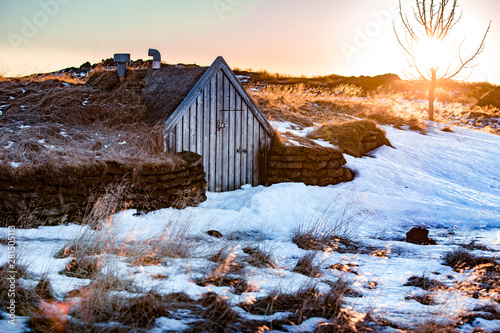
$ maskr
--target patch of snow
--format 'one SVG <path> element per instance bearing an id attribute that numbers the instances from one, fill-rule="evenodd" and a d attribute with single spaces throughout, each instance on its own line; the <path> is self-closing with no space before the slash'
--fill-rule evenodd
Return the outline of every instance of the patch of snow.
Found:
<path id="1" fill-rule="evenodd" d="M 21 129 L 30 128 L 32 127 L 29 125 L 21 125 L 19 128 Z"/>
<path id="2" fill-rule="evenodd" d="M 22 164 L 23 163 L 14 162 L 10 162 L 11 167 L 16 168 L 20 167 Z"/>
<path id="3" fill-rule="evenodd" d="M 63 130 L 61 130 L 61 132 L 59 134 L 64 137 L 71 137 Z"/>
<path id="4" fill-rule="evenodd" d="M 245 75 L 236 75 L 236 76 L 240 82 L 245 83 L 249 82 L 251 80 L 251 76 Z"/>
<path id="5" fill-rule="evenodd" d="M 183 331 L 189 328 L 189 326 L 185 324 L 180 320 L 163 317 L 161 317 L 156 319 L 155 323 L 155 327 L 154 327 L 148 332 L 151 333 L 176 332 Z"/>
<path id="6" fill-rule="evenodd" d="M 117 144 L 122 145 L 123 145 L 127 143 L 126 141 L 122 141 L 124 142 L 120 142 Z"/>
<path id="7" fill-rule="evenodd" d="M 321 318 L 310 318 L 306 320 L 301 324 L 299 325 L 290 326 L 292 325 L 287 325 L 283 326 L 286 327 L 288 331 L 292 333 L 313 332 L 315 328 L 319 325 L 327 322 L 325 319 Z"/>
<path id="8" fill-rule="evenodd" d="M 382 126 L 395 149 L 383 146 L 373 152 L 374 158 L 356 158 L 345 155 L 348 167 L 356 171 L 357 176 L 352 182 L 323 187 L 309 186 L 299 183 L 281 183 L 269 187 L 244 185 L 240 190 L 222 193 L 207 192 L 207 200 L 197 206 L 179 210 L 168 208 L 137 216 L 135 210 L 125 210 L 115 215 L 106 231 L 114 241 L 149 241 L 169 231 L 186 229 L 188 239 L 200 239 L 199 245 L 207 256 L 190 258 L 167 258 L 160 265 L 139 267 L 128 264 L 125 260 L 111 256 L 105 260 L 119 272 L 133 278 L 136 287 L 161 293 L 184 292 L 194 299 L 209 291 L 223 295 L 235 310 L 241 313 L 235 306 L 241 302 L 267 296 L 271 291 L 295 292 L 306 285 L 316 284 L 319 290 L 328 290 L 328 284 L 342 278 L 351 283 L 354 290 L 362 294 L 363 298 L 345 297 L 347 310 L 387 318 L 403 327 L 412 326 L 430 318 L 442 321 L 484 304 L 484 300 L 468 297 L 459 291 L 439 291 L 435 295 L 440 304 L 433 306 L 422 305 L 414 300 L 406 300 L 405 296 L 419 290 L 404 285 L 411 276 L 427 276 L 449 286 L 467 277 L 442 264 L 442 254 L 474 239 L 498 252 L 500 248 L 500 169 L 498 161 L 499 136 L 458 127 L 451 133 L 441 132 L 438 127 L 430 126 L 427 135 Z M 70 225 L 17 230 L 18 245 L 29 272 L 38 277 L 29 283 L 35 284 L 45 273 L 58 295 L 90 282 L 57 274 L 69 259 L 57 259 L 53 256 L 71 240 L 92 231 L 88 226 Z M 276 269 L 260 269 L 250 266 L 244 267 L 247 282 L 258 287 L 258 291 L 232 295 L 230 287 L 200 286 L 193 282 L 197 278 L 205 276 L 214 265 L 206 257 L 231 241 L 239 258 L 246 256 L 240 248 L 255 245 L 258 240 L 258 246 L 269 250 L 278 265 Z M 314 261 L 321 267 L 323 276 L 315 279 L 290 271 L 305 252 L 290 241 L 295 230 L 317 227 L 318 221 L 348 234 L 366 248 L 385 250 L 387 257 L 379 257 L 364 253 L 319 252 Z M 439 243 L 434 246 L 421 246 L 404 242 L 405 233 L 414 226 L 430 227 L 430 236 Z M 160 318 L 152 330 L 160 332 L 190 324 L 186 321 Z M 326 268 L 338 263 L 354 263 L 357 275 Z M 490 331 L 498 325 L 498 321 L 475 320 L 472 324 Z M 324 319 L 309 318 L 297 330 L 310 331 Z M 206 236 L 205 232 L 212 229 L 220 231 L 225 237 L 219 240 Z M 0 264 L 7 261 L 7 252 L 4 245 L 0 245 Z M 165 275 L 166 279 L 154 279 L 158 274 Z M 291 124 L 276 124 L 285 128 Z"/>
<path id="9" fill-rule="evenodd" d="M 300 143 L 296 141 L 291 139 L 287 139 L 287 143 L 290 143 L 294 145 L 295 146 L 302 146 L 302 144 L 300 144 Z"/>
<path id="10" fill-rule="evenodd" d="M 472 324 L 473 328 L 480 328 L 487 332 L 492 332 L 497 331 L 500 327 L 500 320 L 488 320 L 481 318 L 476 318 Z"/>
<path id="11" fill-rule="evenodd" d="M 319 140 L 310 140 L 321 146 L 329 148 L 339 149 L 339 147 L 321 139 L 317 139 Z"/>
<path id="12" fill-rule="evenodd" d="M 21 333 L 27 332 L 28 330 L 27 323 L 30 317 L 16 316 L 13 322 L 8 322 L 12 320 L 7 312 L 0 310 L 0 318 L 4 318 L 5 319 L 0 319 L 0 332 Z"/>
<path id="13" fill-rule="evenodd" d="M 15 142 L 9 141 L 8 140 L 8 144 L 5 146 L 2 147 L 5 149 L 9 149 L 13 147 L 14 143 Z"/>

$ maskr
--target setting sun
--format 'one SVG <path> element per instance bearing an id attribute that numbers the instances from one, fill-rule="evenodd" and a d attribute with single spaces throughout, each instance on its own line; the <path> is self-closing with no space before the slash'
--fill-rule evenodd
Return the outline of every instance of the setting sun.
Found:
<path id="1" fill-rule="evenodd" d="M 415 47 L 415 60 L 417 64 L 426 68 L 427 69 L 433 68 L 437 70 L 444 67 L 448 67 L 450 60 L 450 50 L 453 48 L 445 42 L 441 40 L 437 40 L 433 38 L 429 38 L 420 41 Z"/>

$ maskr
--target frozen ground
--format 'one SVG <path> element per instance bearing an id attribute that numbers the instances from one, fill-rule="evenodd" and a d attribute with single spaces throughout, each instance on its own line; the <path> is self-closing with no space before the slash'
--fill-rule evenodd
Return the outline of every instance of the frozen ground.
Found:
<path id="1" fill-rule="evenodd" d="M 210 290 L 227 296 L 232 305 L 258 298 L 277 289 L 292 292 L 311 282 L 324 289 L 340 277 L 352 282 L 354 289 L 363 297 L 347 297 L 347 309 L 362 313 L 371 312 L 375 317 L 386 318 L 402 327 L 409 327 L 432 320 L 445 323 L 477 307 L 488 305 L 499 306 L 489 299 L 476 299 L 456 290 L 435 292 L 436 305 L 424 305 L 409 297 L 422 291 L 418 287 L 403 286 L 411 276 L 425 276 L 451 287 L 457 281 L 467 280 L 469 276 L 442 265 L 443 254 L 471 241 L 488 246 L 492 251 L 473 250 L 479 255 L 498 256 L 500 249 L 500 136 L 453 126 L 454 133 L 441 132 L 437 124 L 432 124 L 427 135 L 384 127 L 394 148 L 382 147 L 373 153 L 373 157 L 355 158 L 346 155 L 349 168 L 354 169 L 358 177 L 352 182 L 322 188 L 289 183 L 263 187 L 244 186 L 241 190 L 228 193 L 207 193 L 208 200 L 197 207 L 183 210 L 165 209 L 138 216 L 132 211 L 124 211 L 115 216 L 108 232 L 117 242 L 145 240 L 158 237 L 167 227 L 171 229 L 187 227 L 187 237 L 197 241 L 197 248 L 191 259 L 167 259 L 159 266 L 132 266 L 122 258 L 110 257 L 107 261 L 108 269 L 114 269 L 133 280 L 136 286 L 146 291 L 153 288 L 162 293 L 185 292 L 194 299 Z M 85 227 L 70 225 L 16 231 L 18 260 L 28 267 L 32 279 L 21 281 L 26 285 L 35 285 L 42 275 L 48 276 L 58 296 L 62 298 L 66 292 L 91 282 L 58 274 L 70 260 L 52 257 L 69 241 L 90 230 Z M 235 295 L 229 287 L 199 286 L 192 281 L 207 274 L 213 264 L 206 257 L 227 245 L 235 247 L 236 256 L 244 256 L 241 247 L 257 244 L 272 253 L 277 269 L 261 269 L 250 266 L 244 267 L 248 282 L 258 287 L 256 291 Z M 295 230 L 316 227 L 323 223 L 337 226 L 339 232 L 359 243 L 359 250 L 351 253 L 323 252 L 316 256 L 315 262 L 321 269 L 322 276 L 313 278 L 292 272 L 295 262 L 306 252 L 290 241 Z M 438 245 L 422 246 L 404 242 L 406 232 L 416 226 L 427 227 Z M 189 324 L 189 319 L 160 318 L 152 332 L 184 330 Z M 491 331 L 500 329 L 500 320 L 477 319 L 459 329 L 468 333 L 476 327 Z M 315 318 L 290 331 L 310 331 L 321 319 Z M 339 263 L 351 264 L 355 274 L 327 268 Z M 207 230 L 218 230 L 225 236 L 219 239 L 206 235 Z M 0 263 L 7 262 L 7 246 L 1 245 Z M 0 330 L 14 331 L 5 318 L 0 324 Z M 19 333 L 23 328 L 21 318 L 16 328 Z M 2 228 L 2 237 L 6 239 L 7 229 Z M 287 130 L 287 124 L 280 124 L 280 130 Z M 242 315 L 252 316 L 237 308 Z"/>

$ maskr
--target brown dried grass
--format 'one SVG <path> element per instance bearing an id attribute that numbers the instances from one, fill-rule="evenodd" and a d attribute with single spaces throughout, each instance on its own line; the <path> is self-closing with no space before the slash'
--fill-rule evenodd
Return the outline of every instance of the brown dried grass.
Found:
<path id="1" fill-rule="evenodd" d="M 306 276 L 314 278 L 320 277 L 322 274 L 320 269 L 319 266 L 313 264 L 314 259 L 317 253 L 318 252 L 309 252 L 300 257 L 292 271 L 296 273 L 299 273 Z"/>
<path id="2" fill-rule="evenodd" d="M 99 85 L 85 84 L 71 84 L 57 80 L 49 79 L 41 80 L 19 79 L 0 82 L 0 103 L 3 107 L 0 119 L 0 168 L 6 171 L 18 172 L 12 168 L 12 163 L 19 163 L 28 167 L 69 163 L 76 164 L 86 164 L 91 161 L 136 159 L 138 161 L 154 157 L 163 151 L 162 127 L 151 124 L 146 124 L 143 120 L 146 110 L 142 93 L 144 71 L 131 71 L 126 81 L 115 86 L 111 90 L 99 89 Z M 97 72 L 89 78 L 89 83 L 116 76 L 111 72 Z"/>

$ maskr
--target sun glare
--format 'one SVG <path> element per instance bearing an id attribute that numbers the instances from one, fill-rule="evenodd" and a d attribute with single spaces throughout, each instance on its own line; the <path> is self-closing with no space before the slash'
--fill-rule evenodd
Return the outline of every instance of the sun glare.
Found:
<path id="1" fill-rule="evenodd" d="M 433 68 L 437 70 L 437 69 L 448 66 L 450 61 L 450 46 L 445 42 L 441 40 L 437 40 L 432 38 L 427 38 L 429 39 L 421 40 L 415 47 L 415 60 L 418 64 L 423 66 L 429 69 Z"/>

